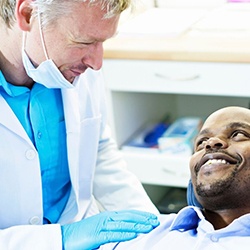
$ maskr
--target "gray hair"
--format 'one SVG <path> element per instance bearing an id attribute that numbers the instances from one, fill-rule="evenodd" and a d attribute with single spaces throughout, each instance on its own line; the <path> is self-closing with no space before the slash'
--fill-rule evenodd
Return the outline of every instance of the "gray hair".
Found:
<path id="1" fill-rule="evenodd" d="M 42 21 L 42 25 L 45 26 L 49 23 L 51 23 L 63 15 L 67 15 L 72 13 L 72 4 L 82 2 L 89 2 L 90 5 L 101 4 L 102 8 L 105 12 L 104 18 L 110 18 L 115 15 L 119 14 L 130 6 L 132 0 L 34 0 L 30 2 L 33 9 L 32 15 L 37 17 L 38 12 L 43 15 Z M 0 0 L 0 16 L 4 21 L 6 25 L 10 28 L 13 24 L 15 20 L 15 10 L 16 0 Z"/>

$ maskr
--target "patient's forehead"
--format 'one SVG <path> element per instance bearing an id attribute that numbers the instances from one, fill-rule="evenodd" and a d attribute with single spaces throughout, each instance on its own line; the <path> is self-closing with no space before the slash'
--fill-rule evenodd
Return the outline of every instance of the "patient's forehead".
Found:
<path id="1" fill-rule="evenodd" d="M 250 125 L 250 110 L 246 108 L 238 107 L 228 107 L 216 111 L 209 116 L 204 123 L 202 127 L 202 129 L 212 128 L 226 126 L 227 124 L 234 123 L 245 123 Z"/>

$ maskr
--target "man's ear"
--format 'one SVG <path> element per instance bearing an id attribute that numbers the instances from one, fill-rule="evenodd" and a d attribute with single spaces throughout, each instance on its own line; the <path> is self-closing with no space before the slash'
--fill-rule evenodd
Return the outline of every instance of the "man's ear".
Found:
<path id="1" fill-rule="evenodd" d="M 17 22 L 18 25 L 21 30 L 25 31 L 29 31 L 31 28 L 31 22 L 32 6 L 30 5 L 31 1 L 29 0 L 16 0 L 16 5 L 15 14 Z"/>

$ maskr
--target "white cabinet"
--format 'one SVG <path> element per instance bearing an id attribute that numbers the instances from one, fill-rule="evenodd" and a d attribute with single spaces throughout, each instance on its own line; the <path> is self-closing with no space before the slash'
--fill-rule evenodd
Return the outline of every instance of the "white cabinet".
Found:
<path id="1" fill-rule="evenodd" d="M 161 120 L 168 112 L 171 116 L 172 120 L 182 116 L 200 116 L 205 117 L 215 110 L 224 106 L 235 105 L 249 107 L 250 85 L 250 66 L 245 63 L 182 62 L 174 61 L 136 60 L 105 59 L 103 67 L 107 88 L 110 113 L 110 123 L 119 147 L 146 123 Z M 162 154 L 154 154 L 139 152 L 129 152 L 123 151 L 124 156 L 128 163 L 129 169 L 137 175 L 144 184 L 179 187 L 186 187 L 189 179 L 188 158 L 174 157 L 167 157 Z"/>

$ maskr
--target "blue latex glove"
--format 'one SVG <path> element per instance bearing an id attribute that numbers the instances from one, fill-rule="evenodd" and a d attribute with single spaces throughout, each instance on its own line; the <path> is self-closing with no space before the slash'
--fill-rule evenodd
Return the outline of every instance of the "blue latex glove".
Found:
<path id="1" fill-rule="evenodd" d="M 61 226 L 62 232 L 63 248 L 66 250 L 81 250 L 94 249 L 99 247 L 100 245 L 111 242 L 118 242 L 130 240 L 137 237 L 138 233 L 147 233 L 160 224 L 159 223 L 157 216 L 150 213 L 133 210 L 123 210 L 125 211 L 113 212 L 103 212 L 101 213 L 74 223 Z"/>

